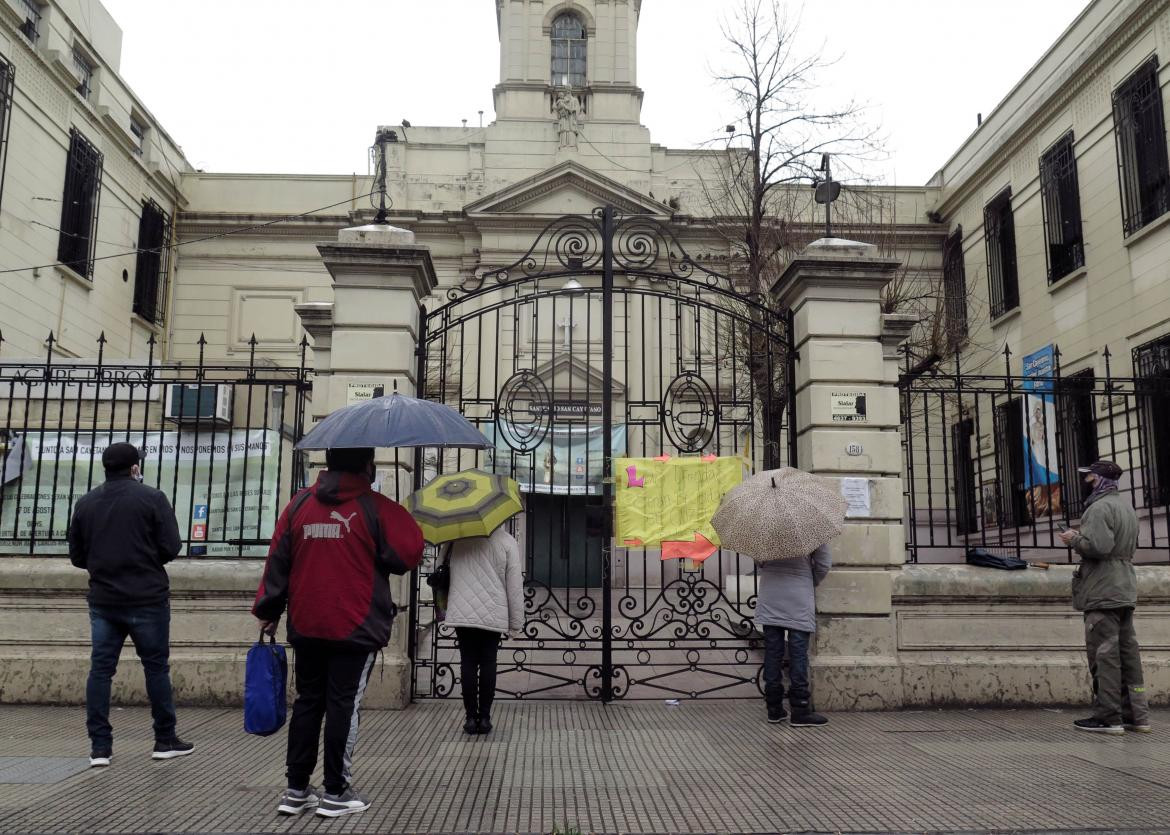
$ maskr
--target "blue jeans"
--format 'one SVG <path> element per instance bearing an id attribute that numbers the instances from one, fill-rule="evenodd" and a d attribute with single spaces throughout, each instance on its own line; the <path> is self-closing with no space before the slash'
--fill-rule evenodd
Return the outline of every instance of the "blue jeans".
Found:
<path id="1" fill-rule="evenodd" d="M 93 750 L 112 750 L 112 728 L 109 721 L 111 684 L 125 640 L 129 635 L 144 669 L 146 689 L 151 705 L 155 740 L 170 741 L 175 737 L 176 718 L 169 672 L 169 633 L 170 613 L 169 602 L 150 605 L 121 607 L 90 605 L 91 637 L 92 642 L 91 665 L 86 688 L 87 728 Z"/>
<path id="2" fill-rule="evenodd" d="M 808 671 L 808 650 L 810 633 L 766 624 L 763 628 L 765 642 L 764 673 L 766 704 L 771 709 L 781 709 L 785 693 L 782 676 L 782 667 L 786 642 L 789 661 L 789 675 L 790 683 L 788 695 L 790 705 L 806 707 L 810 699 Z"/>

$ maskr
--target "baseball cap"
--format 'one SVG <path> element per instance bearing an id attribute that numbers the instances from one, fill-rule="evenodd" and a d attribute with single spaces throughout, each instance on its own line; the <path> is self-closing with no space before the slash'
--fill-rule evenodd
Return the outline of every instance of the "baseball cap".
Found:
<path id="1" fill-rule="evenodd" d="M 1113 462 L 1106 460 L 1100 460 L 1090 465 L 1078 468 L 1078 472 L 1083 473 L 1093 473 L 1102 477 L 1114 480 L 1120 478 L 1123 473 L 1122 468 Z"/>
<path id="2" fill-rule="evenodd" d="M 140 463 L 141 457 L 139 451 L 134 445 L 124 442 L 113 443 L 102 453 L 102 464 L 105 470 L 116 473 L 121 471 L 128 470 L 133 466 Z"/>

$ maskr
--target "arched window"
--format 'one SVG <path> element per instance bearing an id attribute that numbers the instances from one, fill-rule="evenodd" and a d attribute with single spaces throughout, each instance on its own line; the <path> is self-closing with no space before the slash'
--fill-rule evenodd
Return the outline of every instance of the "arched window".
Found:
<path id="1" fill-rule="evenodd" d="M 572 14 L 566 13 L 558 16 L 553 23 L 551 33 L 552 44 L 551 79 L 552 87 L 562 87 L 583 88 L 586 83 L 586 34 L 584 26 L 580 19 Z"/>

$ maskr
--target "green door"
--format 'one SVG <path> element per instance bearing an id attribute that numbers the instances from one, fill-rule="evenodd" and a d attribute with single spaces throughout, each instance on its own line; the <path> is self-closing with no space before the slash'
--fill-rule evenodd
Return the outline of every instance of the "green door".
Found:
<path id="1" fill-rule="evenodd" d="M 526 495 L 529 550 L 527 572 L 528 579 L 551 588 L 600 587 L 602 575 L 602 538 L 587 527 L 587 497 L 530 493 Z"/>

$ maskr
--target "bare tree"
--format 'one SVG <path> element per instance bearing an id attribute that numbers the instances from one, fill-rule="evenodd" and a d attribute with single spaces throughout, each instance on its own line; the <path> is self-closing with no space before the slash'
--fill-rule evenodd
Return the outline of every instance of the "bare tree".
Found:
<path id="1" fill-rule="evenodd" d="M 855 162 L 874 156 L 880 145 L 875 129 L 867 124 L 861 107 L 852 101 L 827 106 L 816 82 L 819 72 L 831 64 L 820 51 L 802 53 L 798 44 L 799 19 L 789 17 L 783 0 L 740 0 L 722 26 L 729 60 L 715 77 L 727 88 L 739 117 L 726 131 L 726 153 L 713 155 L 711 166 L 699 175 L 703 197 L 712 216 L 713 229 L 724 241 L 737 291 L 770 309 L 746 303 L 740 314 L 743 325 L 718 336 L 727 342 L 723 354 L 735 363 L 755 392 L 763 433 L 765 465 L 777 466 L 784 439 L 779 427 L 787 410 L 789 362 L 782 342 L 773 338 L 776 316 L 784 314 L 770 303 L 769 291 L 797 250 L 807 243 L 817 221 L 810 183 L 818 179 L 823 154 L 829 154 L 858 181 Z M 848 198 L 833 210 L 840 218 L 858 213 Z"/>
<path id="2" fill-rule="evenodd" d="M 743 264 L 746 289 L 753 293 L 766 293 L 789 259 L 799 222 L 813 220 L 811 192 L 792 187 L 818 180 L 822 155 L 829 154 L 857 178 L 856 162 L 873 157 L 881 148 L 876 130 L 866 123 L 862 107 L 852 101 L 826 107 L 817 84 L 818 73 L 832 64 L 820 51 L 801 53 L 798 41 L 799 20 L 789 17 L 783 0 L 741 0 L 722 26 L 729 57 L 728 66 L 715 76 L 727 88 L 742 119 L 727 128 L 727 152 L 703 180 L 703 190 L 737 259 Z"/>

